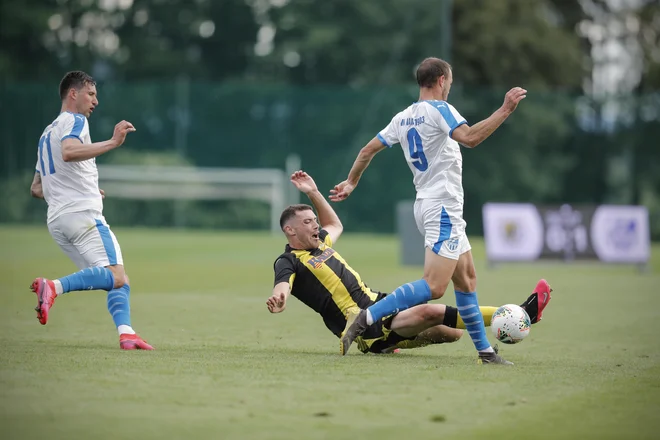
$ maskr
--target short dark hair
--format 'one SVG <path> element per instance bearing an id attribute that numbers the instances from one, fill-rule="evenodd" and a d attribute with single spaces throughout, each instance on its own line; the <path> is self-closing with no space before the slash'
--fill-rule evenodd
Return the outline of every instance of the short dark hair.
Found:
<path id="1" fill-rule="evenodd" d="M 76 90 L 80 90 L 83 86 L 87 84 L 96 85 L 95 80 L 91 76 L 86 73 L 82 71 L 71 71 L 66 74 L 61 81 L 59 87 L 59 91 L 61 100 L 65 99 L 68 92 L 71 88 L 75 88 Z"/>
<path id="2" fill-rule="evenodd" d="M 314 210 L 311 206 L 304 204 L 294 204 L 296 205 L 291 205 L 286 208 L 282 213 L 280 219 L 280 226 L 283 230 L 285 224 L 299 212 L 309 210 Z"/>
<path id="3" fill-rule="evenodd" d="M 430 57 L 432 58 L 427 58 L 421 62 L 416 71 L 416 78 L 417 82 L 420 87 L 431 88 L 436 84 L 438 79 L 442 76 L 448 77 L 451 70 L 451 65 L 442 59 Z"/>

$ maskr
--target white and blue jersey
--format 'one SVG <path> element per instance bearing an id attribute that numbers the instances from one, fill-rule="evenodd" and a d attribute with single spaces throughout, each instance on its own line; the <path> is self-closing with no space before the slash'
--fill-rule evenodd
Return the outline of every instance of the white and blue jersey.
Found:
<path id="1" fill-rule="evenodd" d="M 422 101 L 413 104 L 395 116 L 392 120 L 377 136 L 382 143 L 388 147 L 400 143 L 412 174 L 417 193 L 417 198 L 427 198 L 440 199 L 451 205 L 463 205 L 462 170 L 462 157 L 458 143 L 452 139 L 451 135 L 456 128 L 467 122 L 453 106 L 443 101 Z"/>
<path id="2" fill-rule="evenodd" d="M 464 230 L 463 210 L 464 196 L 462 184 L 462 157 L 458 143 L 451 138 L 453 131 L 459 126 L 468 123 L 453 106 L 444 101 L 421 101 L 415 103 L 396 115 L 386 127 L 378 133 L 377 138 L 385 145 L 389 147 L 400 144 L 412 174 L 417 194 L 415 205 L 415 217 L 419 230 L 425 237 L 425 244 L 436 253 L 456 260 L 460 254 L 470 249 Z"/>
<path id="3" fill-rule="evenodd" d="M 38 144 L 36 171 L 40 172 L 44 196 L 48 206 L 48 219 L 49 223 L 62 214 L 91 210 L 102 211 L 103 206 L 98 184 L 98 174 L 95 159 L 76 162 L 64 162 L 62 155 L 62 141 L 68 138 L 77 138 L 84 144 L 91 144 L 88 121 L 84 115 L 67 112 L 63 112 L 50 124 L 44 130 Z"/>
<path id="4" fill-rule="evenodd" d="M 53 238 L 79 269 L 90 267 L 103 267 L 116 264 L 123 265 L 123 259 L 120 247 L 114 234 L 110 229 L 102 213 L 103 205 L 98 184 L 98 172 L 94 158 L 77 162 L 64 162 L 62 154 L 62 141 L 68 138 L 76 138 L 84 144 L 91 144 L 88 121 L 84 115 L 67 112 L 62 112 L 43 132 L 38 145 L 36 171 L 40 173 L 44 197 L 48 205 L 48 229 Z"/>

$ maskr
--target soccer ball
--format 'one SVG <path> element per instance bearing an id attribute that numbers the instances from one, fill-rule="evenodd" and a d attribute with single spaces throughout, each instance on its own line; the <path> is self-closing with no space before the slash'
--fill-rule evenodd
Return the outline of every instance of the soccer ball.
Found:
<path id="1" fill-rule="evenodd" d="M 500 342 L 508 344 L 515 344 L 520 342 L 528 336 L 530 331 L 531 323 L 529 316 L 523 308 L 514 304 L 508 304 L 500 307 L 496 310 L 492 318 L 490 328 L 494 335 Z"/>

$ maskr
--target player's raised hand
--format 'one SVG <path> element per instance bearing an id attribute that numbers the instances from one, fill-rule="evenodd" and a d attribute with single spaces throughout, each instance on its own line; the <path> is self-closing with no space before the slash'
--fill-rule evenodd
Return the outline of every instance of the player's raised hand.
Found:
<path id="1" fill-rule="evenodd" d="M 290 180 L 296 187 L 298 189 L 305 194 L 318 190 L 317 186 L 314 180 L 305 171 L 300 170 L 292 173 Z"/>
<path id="2" fill-rule="evenodd" d="M 527 90 L 519 87 L 515 87 L 506 93 L 503 106 L 507 111 L 512 112 L 515 110 L 520 101 L 526 97 Z"/>
<path id="3" fill-rule="evenodd" d="M 105 193 L 103 189 L 99 189 L 100 194 L 103 200 L 105 197 Z"/>
<path id="4" fill-rule="evenodd" d="M 117 147 L 123 144 L 128 133 L 136 131 L 135 127 L 129 122 L 124 120 L 118 123 L 115 127 L 112 139 L 115 143 Z"/>
<path id="5" fill-rule="evenodd" d="M 274 313 L 279 313 L 283 311 L 286 307 L 286 298 L 285 293 L 281 292 L 272 295 L 266 302 L 269 312 Z"/>
<path id="6" fill-rule="evenodd" d="M 355 185 L 346 180 L 336 185 L 333 189 L 330 190 L 330 194 L 329 199 L 334 202 L 344 201 L 352 192 L 355 188 Z"/>

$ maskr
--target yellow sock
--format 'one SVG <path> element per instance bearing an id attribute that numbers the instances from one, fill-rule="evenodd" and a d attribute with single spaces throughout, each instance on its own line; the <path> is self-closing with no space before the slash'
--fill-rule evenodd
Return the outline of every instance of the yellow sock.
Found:
<path id="1" fill-rule="evenodd" d="M 486 327 L 490 326 L 492 318 L 494 314 L 498 307 L 484 306 L 480 306 L 480 310 L 483 316 L 484 324 Z M 461 329 L 466 329 L 466 326 L 459 313 L 457 317 L 457 323 L 456 328 Z"/>

